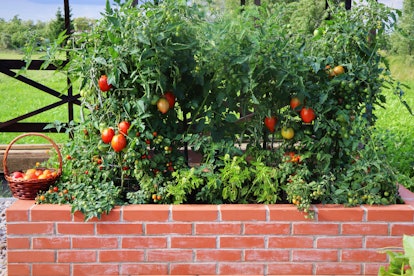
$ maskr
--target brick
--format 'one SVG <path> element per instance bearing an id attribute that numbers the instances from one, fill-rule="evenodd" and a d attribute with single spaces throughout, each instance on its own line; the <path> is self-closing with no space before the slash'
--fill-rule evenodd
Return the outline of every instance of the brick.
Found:
<path id="1" fill-rule="evenodd" d="M 33 245 L 33 249 L 65 249 L 70 248 L 70 238 L 68 237 L 59 237 L 53 236 L 55 237 L 34 237 L 32 240 Z"/>
<path id="2" fill-rule="evenodd" d="M 26 249 L 30 248 L 30 246 L 31 242 L 29 237 L 21 237 L 23 238 L 18 237 L 14 238 L 15 237 L 7 237 L 7 248 L 8 250 L 15 249 Z"/>
<path id="3" fill-rule="evenodd" d="M 88 222 L 111 222 L 120 221 L 120 215 L 121 209 L 119 206 L 115 206 L 108 214 L 102 214 L 101 218 L 99 219 L 95 217 L 88 220 Z M 85 217 L 82 212 L 76 211 L 73 215 L 73 221 L 76 222 L 83 222 L 85 221 Z"/>
<path id="4" fill-rule="evenodd" d="M 216 264 L 214 263 L 200 263 L 202 264 L 196 263 L 174 263 L 170 264 L 170 274 L 173 275 L 188 275 L 211 274 L 211 275 L 215 274 L 216 270 Z"/>
<path id="5" fill-rule="evenodd" d="M 221 237 L 220 238 L 220 248 L 264 248 L 265 244 L 264 237 L 262 236 L 223 236 Z"/>
<path id="6" fill-rule="evenodd" d="M 341 258 L 343 262 L 363 262 L 367 263 L 372 262 L 385 262 L 387 259 L 387 255 L 384 253 L 379 252 L 378 250 L 360 249 L 344 249 L 346 250 L 342 250 Z"/>
<path id="7" fill-rule="evenodd" d="M 400 236 L 405 235 L 414 235 L 414 224 L 410 223 L 406 224 L 394 223 L 396 224 L 391 224 L 391 235 L 397 236 L 396 235 Z"/>
<path id="8" fill-rule="evenodd" d="M 381 266 L 384 266 L 389 264 L 387 263 L 368 263 L 364 265 L 365 269 L 364 270 L 364 274 L 362 275 L 378 275 L 378 272 Z"/>
<path id="9" fill-rule="evenodd" d="M 73 267 L 73 275 L 80 276 L 101 275 L 99 276 L 108 275 L 119 275 L 119 268 L 118 264 L 74 264 Z"/>
<path id="10" fill-rule="evenodd" d="M 167 246 L 167 242 L 165 237 L 124 237 L 126 238 L 122 238 L 122 248 L 166 248 Z"/>
<path id="11" fill-rule="evenodd" d="M 197 262 L 207 262 L 211 261 L 218 262 L 223 262 L 228 261 L 237 262 L 242 260 L 242 249 L 222 249 L 218 250 L 212 249 L 197 249 L 195 252 L 195 257 Z"/>
<path id="12" fill-rule="evenodd" d="M 414 210 L 411 206 L 407 205 L 399 204 L 394 205 L 382 206 L 372 206 L 364 205 L 364 208 L 366 208 L 367 216 L 367 221 L 377 221 L 392 222 L 396 221 L 407 222 L 414 222 Z"/>
<path id="13" fill-rule="evenodd" d="M 266 221 L 267 206 L 263 205 L 247 204 L 248 205 L 240 204 L 231 204 L 229 205 L 220 205 L 219 212 L 220 210 L 220 216 L 222 221 Z"/>
<path id="14" fill-rule="evenodd" d="M 241 223 L 198 223 L 196 224 L 195 225 L 195 234 L 198 235 L 234 235 L 241 234 L 242 228 L 242 227 Z"/>
<path id="15" fill-rule="evenodd" d="M 388 224 L 384 223 L 359 223 L 351 224 L 343 223 L 341 231 L 342 235 L 388 235 Z"/>
<path id="16" fill-rule="evenodd" d="M 76 236 L 72 238 L 72 248 L 100 248 L 98 249 L 107 248 L 117 248 L 118 246 L 118 239 L 115 237 L 107 237 L 103 238 L 99 237 L 78 237 Z"/>
<path id="17" fill-rule="evenodd" d="M 144 251 L 142 250 L 128 250 L 122 249 L 124 250 L 103 250 L 99 251 L 99 261 L 102 262 L 140 262 L 144 261 Z"/>
<path id="18" fill-rule="evenodd" d="M 31 221 L 51 221 L 55 222 L 64 221 L 72 221 L 71 207 L 68 205 L 45 204 L 39 204 L 41 205 L 35 205 L 31 210 Z"/>
<path id="19" fill-rule="evenodd" d="M 216 248 L 216 238 L 214 237 L 189 237 L 181 236 L 177 237 L 173 236 L 172 238 L 171 236 L 171 248 Z"/>
<path id="20" fill-rule="evenodd" d="M 292 248 L 313 248 L 313 244 L 314 242 L 312 237 L 289 236 L 276 236 L 274 237 L 269 237 L 268 240 L 268 247 L 271 248 L 287 248 L 285 249 Z"/>
<path id="21" fill-rule="evenodd" d="M 255 275 L 253 274 L 260 275 L 264 275 L 264 265 L 260 263 L 252 263 L 244 262 L 242 263 L 219 263 L 218 266 L 219 275 Z"/>
<path id="22" fill-rule="evenodd" d="M 11 264 L 10 261 L 7 265 L 7 275 L 10 276 L 20 276 L 31 275 L 31 268 L 29 264 L 21 264 L 23 263 L 15 264 Z"/>
<path id="23" fill-rule="evenodd" d="M 256 249 L 246 249 L 245 252 L 245 261 L 258 262 L 262 261 L 267 262 L 274 262 L 289 261 L 290 252 L 288 250 L 284 249 L 278 250 Z"/>
<path id="24" fill-rule="evenodd" d="M 344 248 L 361 248 L 363 245 L 363 241 L 362 237 L 344 237 L 338 236 L 340 237 L 321 237 L 317 239 L 316 243 L 316 247 L 319 248 L 339 248 L 337 249 Z"/>
<path id="25" fill-rule="evenodd" d="M 296 206 L 295 206 L 291 204 L 271 204 L 273 205 L 268 205 L 270 221 L 289 221 L 287 222 L 296 221 L 309 221 L 305 217 L 304 213 L 297 210 Z"/>
<path id="26" fill-rule="evenodd" d="M 164 263 L 143 263 L 139 264 L 121 264 L 120 275 L 168 275 L 168 264 Z"/>
<path id="27" fill-rule="evenodd" d="M 244 228 L 244 234 L 247 235 L 286 235 L 290 233 L 291 229 L 291 224 L 289 223 L 245 223 Z"/>
<path id="28" fill-rule="evenodd" d="M 328 223 L 301 223 L 297 222 L 299 223 L 293 223 L 293 234 L 296 235 L 338 235 L 339 233 L 339 228 L 338 224 Z"/>
<path id="29" fill-rule="evenodd" d="M 73 222 L 75 223 L 57 223 L 56 230 L 57 234 L 74 235 L 94 235 L 95 233 L 95 224 L 93 223 L 89 223 L 85 222 L 79 223 Z"/>
<path id="30" fill-rule="evenodd" d="M 329 262 L 334 262 L 338 261 L 338 251 L 336 250 L 314 249 L 303 249 L 305 250 L 299 249 L 294 249 L 292 252 L 292 260 L 296 262 L 316 262 L 320 261 Z"/>
<path id="31" fill-rule="evenodd" d="M 312 263 L 303 263 L 297 262 L 299 263 L 285 262 L 287 263 L 280 262 L 282 263 L 269 263 L 268 266 L 268 275 L 312 275 L 313 270 L 313 266 Z"/>
<path id="32" fill-rule="evenodd" d="M 35 234 L 42 235 L 49 235 L 54 233 L 54 223 L 42 223 L 38 223 L 11 224 L 9 222 L 7 225 L 7 234 L 10 235 L 37 235 Z"/>
<path id="33" fill-rule="evenodd" d="M 321 222 L 330 221 L 351 221 L 358 222 L 356 221 L 362 222 L 364 215 L 364 210 L 360 207 L 346 207 L 342 205 L 337 204 L 333 204 L 325 205 L 319 204 L 314 206 L 317 208 L 317 221 Z"/>
<path id="34" fill-rule="evenodd" d="M 172 234 L 191 234 L 192 232 L 192 224 L 186 223 L 160 223 L 156 224 L 148 223 L 145 226 L 145 234 L 148 235 Z"/>
<path id="35" fill-rule="evenodd" d="M 218 214 L 217 205 L 172 205 L 172 220 L 175 221 L 217 221 L 218 219 Z"/>
<path id="36" fill-rule="evenodd" d="M 362 265 L 359 263 L 344 263 L 339 262 L 335 263 L 315 263 L 315 267 L 316 275 L 325 275 L 329 274 L 334 275 L 361 275 L 362 273 Z"/>
<path id="37" fill-rule="evenodd" d="M 6 209 L 6 221 L 9 222 L 25 221 L 29 221 L 29 211 L 34 205 L 34 200 L 17 200 L 10 206 Z"/>
<path id="38" fill-rule="evenodd" d="M 388 237 L 381 237 L 369 236 L 367 237 L 366 238 L 366 248 L 376 248 L 397 247 L 402 247 L 403 245 L 402 239 L 403 240 L 402 236 Z"/>
<path id="39" fill-rule="evenodd" d="M 193 253 L 192 249 L 185 250 L 179 249 L 174 249 L 170 250 L 164 249 L 160 249 L 158 250 L 147 250 L 147 261 L 150 262 L 191 262 L 193 259 Z"/>
<path id="40" fill-rule="evenodd" d="M 59 250 L 57 253 L 57 261 L 60 263 L 79 263 L 92 262 L 96 262 L 97 260 L 97 252 L 93 250 L 77 250 L 74 249 L 70 250 Z"/>
<path id="41" fill-rule="evenodd" d="M 29 249 L 31 250 L 17 251 L 8 251 L 7 257 L 9 263 L 14 263 L 14 262 L 18 263 L 23 261 L 29 263 L 33 263 L 37 262 L 41 263 L 46 262 L 55 262 L 55 255 L 54 251 L 50 250 L 37 250 Z"/>
<path id="42" fill-rule="evenodd" d="M 100 223 L 96 225 L 97 234 L 100 235 L 138 235 L 142 234 L 142 223 Z"/>
<path id="43" fill-rule="evenodd" d="M 149 221 L 166 222 L 169 220 L 170 210 L 170 205 L 162 205 L 164 204 L 158 205 L 153 204 L 151 205 L 129 205 L 123 206 L 122 213 L 122 219 L 125 221 Z"/>
<path id="44" fill-rule="evenodd" d="M 70 275 L 70 264 L 33 264 L 32 271 L 33 271 L 32 275 L 52 276 L 65 276 Z"/>

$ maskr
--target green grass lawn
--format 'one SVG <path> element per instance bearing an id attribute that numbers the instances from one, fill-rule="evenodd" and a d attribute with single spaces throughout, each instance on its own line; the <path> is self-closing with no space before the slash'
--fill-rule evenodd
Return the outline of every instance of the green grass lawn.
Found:
<path id="1" fill-rule="evenodd" d="M 0 74 L 0 122 L 4 122 L 61 100 L 57 98 L 17 80 L 4 74 Z M 67 83 L 65 74 L 49 71 L 27 71 L 22 75 L 51 88 L 63 94 L 67 94 Z M 21 122 L 51 122 L 55 121 L 68 122 L 68 115 L 67 106 L 63 105 L 26 119 Z M 22 59 L 22 54 L 11 51 L 0 51 L 0 59 Z M 20 133 L 4 133 L 0 132 L 0 144 L 7 144 Z M 44 139 L 36 137 L 28 137 L 19 142 L 26 143 L 48 143 Z M 50 137 L 57 142 L 62 142 L 68 139 L 68 135 L 64 134 L 50 134 Z M 79 108 L 75 106 L 75 117 L 79 112 Z"/>
<path id="2" fill-rule="evenodd" d="M 399 99 L 392 92 L 387 90 L 385 93 L 387 99 L 386 108 L 377 110 L 376 113 L 378 120 L 376 124 L 376 131 L 381 137 L 385 138 L 385 152 L 387 160 L 396 168 L 408 178 L 402 177 L 400 181 L 407 187 L 414 191 L 414 132 L 413 117 L 409 112 L 401 103 Z M 403 57 L 393 56 L 389 58 L 392 72 L 394 77 L 403 83 L 410 87 L 404 90 L 404 99 L 414 111 L 414 59 Z"/>

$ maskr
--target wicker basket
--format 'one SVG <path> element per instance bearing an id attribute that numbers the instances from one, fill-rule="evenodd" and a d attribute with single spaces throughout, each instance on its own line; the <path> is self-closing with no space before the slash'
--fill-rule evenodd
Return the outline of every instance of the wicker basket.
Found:
<path id="1" fill-rule="evenodd" d="M 25 133 L 13 139 L 7 147 L 5 151 L 3 159 L 4 177 L 8 181 L 10 189 L 14 197 L 25 200 L 31 200 L 35 199 L 39 191 L 44 191 L 48 189 L 50 185 L 54 183 L 61 175 L 62 171 L 62 157 L 60 151 L 58 147 L 54 141 L 48 137 L 40 133 Z M 13 144 L 18 140 L 27 136 L 38 136 L 42 137 L 50 142 L 56 151 L 58 155 L 59 167 L 58 169 L 53 169 L 48 168 L 48 170 L 57 172 L 55 175 L 45 179 L 33 179 L 27 180 L 21 179 L 17 179 L 10 176 L 7 165 L 7 160 L 8 154 Z M 45 170 L 47 168 L 36 168 L 41 170 Z"/>

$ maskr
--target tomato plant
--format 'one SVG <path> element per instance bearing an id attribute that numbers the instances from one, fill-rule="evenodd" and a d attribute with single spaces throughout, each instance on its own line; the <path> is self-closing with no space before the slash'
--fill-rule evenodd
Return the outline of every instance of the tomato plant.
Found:
<path id="1" fill-rule="evenodd" d="M 277 3 L 260 6 L 246 5 L 242 11 L 216 10 L 207 3 L 193 6 L 185 1 L 166 0 L 156 4 L 148 1 L 134 8 L 115 0 L 115 9 L 109 5 L 91 33 L 73 34 L 64 50 L 70 55 L 70 61 L 62 67 L 80 87 L 83 121 L 72 126 L 73 140 L 65 149 L 64 174 L 56 186 L 67 193 L 45 193 L 41 203 L 71 203 L 74 211 L 82 211 L 89 218 L 108 212 L 117 204 L 134 203 L 292 203 L 307 216 L 312 217 L 310 207 L 312 203 L 371 204 L 387 204 L 396 202 L 395 174 L 375 151 L 379 144 L 371 135 L 371 126 L 376 122 L 372 111 L 385 100 L 380 89 L 386 85 L 393 87 L 393 82 L 380 51 L 384 34 L 383 30 L 379 30 L 374 44 L 366 40 L 367 30 L 376 29 L 378 22 L 390 22 L 390 10 L 372 0 L 349 11 L 335 4 L 328 8 L 332 18 L 318 21 L 315 33 L 289 27 L 292 17 L 284 5 Z M 195 162 L 188 156 L 190 151 L 197 151 L 201 159 Z M 117 126 L 118 134 L 108 126 Z"/>

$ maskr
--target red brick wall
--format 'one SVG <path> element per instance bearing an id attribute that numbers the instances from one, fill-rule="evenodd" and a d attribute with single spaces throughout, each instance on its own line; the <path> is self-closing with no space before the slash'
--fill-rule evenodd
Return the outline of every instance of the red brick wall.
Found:
<path id="1" fill-rule="evenodd" d="M 407 204 L 387 206 L 364 206 L 352 208 L 344 208 L 337 205 L 315 205 L 316 220 L 307 220 L 291 205 L 134 205 L 118 207 L 102 219 L 84 222 L 81 213 L 71 214 L 69 206 L 47 205 L 34 205 L 32 201 L 17 201 L 7 211 L 8 275 L 142 275 L 146 274 L 157 275 L 175 274 L 188 275 L 280 275 L 284 274 L 315 275 L 331 274 L 340 275 L 376 275 L 380 266 L 388 262 L 386 255 L 380 252 L 383 247 L 402 247 L 402 234 L 414 234 L 414 195 L 402 189 Z"/>

